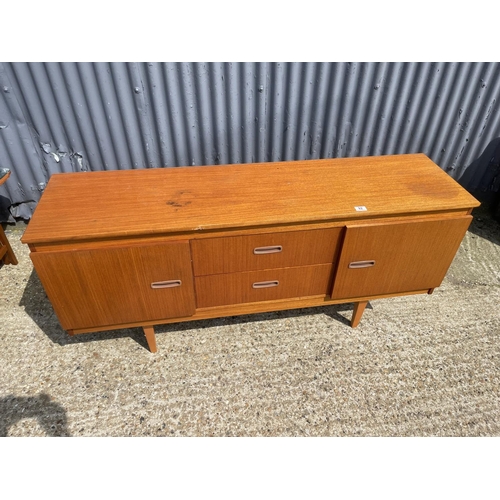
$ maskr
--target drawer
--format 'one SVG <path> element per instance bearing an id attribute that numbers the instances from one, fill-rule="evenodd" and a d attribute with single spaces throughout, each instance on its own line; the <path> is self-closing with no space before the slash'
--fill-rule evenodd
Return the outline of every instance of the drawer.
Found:
<path id="1" fill-rule="evenodd" d="M 333 263 L 339 253 L 341 228 L 311 230 L 213 238 L 191 240 L 191 246 L 194 272 L 195 276 L 231 273 L 246 271 Z"/>
<path id="2" fill-rule="evenodd" d="M 198 308 L 291 298 L 305 297 L 317 295 L 328 295 L 333 264 L 320 265 L 237 273 L 200 276 L 195 278 L 195 286 Z"/>

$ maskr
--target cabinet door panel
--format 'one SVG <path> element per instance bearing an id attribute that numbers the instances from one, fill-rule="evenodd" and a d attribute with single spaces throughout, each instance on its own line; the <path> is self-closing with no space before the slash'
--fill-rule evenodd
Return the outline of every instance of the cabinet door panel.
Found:
<path id="1" fill-rule="evenodd" d="M 143 246 L 89 250 L 44 252 L 31 254 L 32 261 L 63 328 L 68 329 L 86 328 L 175 317 L 188 316 L 194 313 L 195 305 L 189 242 L 176 242 L 166 244 Z"/>
<path id="2" fill-rule="evenodd" d="M 350 298 L 420 290 L 440 286 L 472 219 L 471 215 L 454 218 L 396 223 L 390 223 L 356 226 L 347 226 L 332 293 L 332 299 Z"/>

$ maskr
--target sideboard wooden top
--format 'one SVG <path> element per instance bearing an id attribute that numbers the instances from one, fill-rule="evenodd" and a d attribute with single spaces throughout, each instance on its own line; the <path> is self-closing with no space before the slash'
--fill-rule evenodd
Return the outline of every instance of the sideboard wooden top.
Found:
<path id="1" fill-rule="evenodd" d="M 480 203 L 447 174 L 423 154 L 404 155 L 194 167 L 187 167 L 53 174 L 22 239 L 23 243 L 35 243 L 123 237 L 203 230 L 313 222 L 391 215 L 446 211 L 476 207 Z M 356 211 L 356 207 L 366 207 L 366 211 Z"/>

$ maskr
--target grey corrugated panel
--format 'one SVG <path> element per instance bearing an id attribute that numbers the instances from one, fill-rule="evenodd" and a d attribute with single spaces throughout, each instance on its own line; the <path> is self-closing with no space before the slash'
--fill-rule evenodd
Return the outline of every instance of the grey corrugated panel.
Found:
<path id="1" fill-rule="evenodd" d="M 500 95 L 500 65 L 488 65 L 489 71 L 484 73 L 483 78 L 480 83 L 480 90 L 483 91 L 478 97 L 475 114 L 471 113 L 471 125 L 468 137 L 468 147 L 464 159 L 458 167 L 458 175 L 461 175 L 469 166 L 484 150 L 484 139 L 495 138 L 499 138 L 500 122 L 499 104 L 498 100 Z M 483 179 L 479 170 L 474 177 L 476 186 L 482 185 L 483 181 L 489 182 L 491 179 Z"/>
<path id="2" fill-rule="evenodd" d="M 492 189 L 496 170 L 490 165 L 494 141 L 500 137 L 500 63 L 334 63 L 318 62 L 296 63 L 0 63 L 0 166 L 10 168 L 14 174 L 0 189 L 3 205 L 12 203 L 11 212 L 15 215 L 28 216 L 52 173 L 88 170 L 106 170 L 275 161 L 316 158 L 364 156 L 424 152 L 447 172 L 470 188 Z"/>
<path id="3" fill-rule="evenodd" d="M 270 105 L 272 122 L 270 127 L 271 133 L 270 161 L 280 161 L 283 157 L 283 147 L 284 141 L 276 140 L 277 137 L 282 138 L 287 126 L 285 118 L 285 113 L 286 93 L 287 89 L 286 84 L 286 65 L 283 63 L 277 63 L 272 69 L 270 84 L 275 91 L 269 92 L 270 98 Z"/>
<path id="4" fill-rule="evenodd" d="M 214 163 L 219 164 L 226 164 L 231 162 L 231 144 L 233 134 L 232 130 L 231 109 L 231 103 L 229 97 L 230 92 L 229 85 L 227 63 L 210 63 L 210 79 L 213 90 L 212 97 L 212 107 L 214 114 L 212 121 L 214 125 L 215 145 L 216 154 Z"/>
<path id="5" fill-rule="evenodd" d="M 451 168 L 456 169 L 458 164 L 461 163 L 461 158 L 464 153 L 467 146 L 469 132 L 471 123 L 473 123 L 474 116 L 479 108 L 478 103 L 478 85 L 482 71 L 482 64 L 471 66 L 466 81 L 471 82 L 470 86 L 464 85 L 465 94 L 461 100 L 461 107 L 459 111 L 460 114 L 457 121 L 456 132 L 448 142 L 450 150 L 447 156 L 444 160 Z M 457 110 L 449 110 L 456 115 Z"/>
<path id="6" fill-rule="evenodd" d="M 0 187 L 0 221 L 10 220 L 9 206 L 16 216 L 30 217 L 31 211 L 46 183 L 46 177 L 41 159 L 41 155 L 35 143 L 35 138 L 23 112 L 16 94 L 16 86 L 4 65 L 0 64 L 0 166 L 11 170 L 12 174 L 8 181 Z M 14 168 L 15 164 L 20 168 Z"/>

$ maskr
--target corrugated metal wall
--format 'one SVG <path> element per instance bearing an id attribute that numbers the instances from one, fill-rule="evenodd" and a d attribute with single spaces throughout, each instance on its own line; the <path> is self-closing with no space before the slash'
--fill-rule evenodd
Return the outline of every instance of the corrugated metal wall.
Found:
<path id="1" fill-rule="evenodd" d="M 14 174 L 0 189 L 0 199 L 15 217 L 29 218 L 51 174 L 58 172 L 257 162 L 335 157 L 364 156 L 423 152 L 468 188 L 499 189 L 500 95 L 500 63 L 0 63 L 0 167 L 10 168 Z"/>

